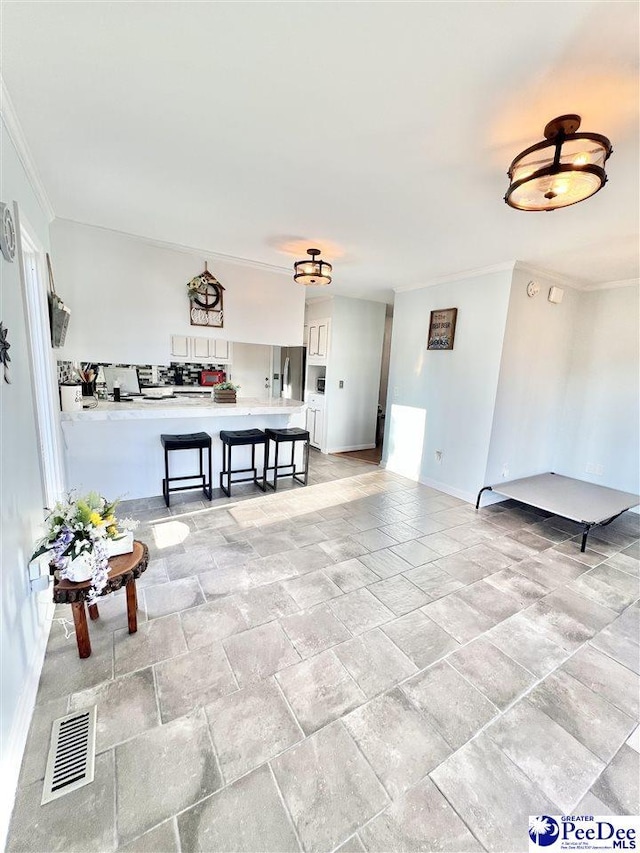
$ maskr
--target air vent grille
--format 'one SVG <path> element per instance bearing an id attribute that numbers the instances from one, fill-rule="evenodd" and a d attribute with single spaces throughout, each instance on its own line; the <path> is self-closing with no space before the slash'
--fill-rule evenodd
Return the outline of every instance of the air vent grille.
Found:
<path id="1" fill-rule="evenodd" d="M 91 708 L 57 719 L 53 724 L 51 743 L 49 751 L 41 804 L 45 804 L 85 785 L 93 781 L 94 773 L 96 727 L 96 705 Z"/>

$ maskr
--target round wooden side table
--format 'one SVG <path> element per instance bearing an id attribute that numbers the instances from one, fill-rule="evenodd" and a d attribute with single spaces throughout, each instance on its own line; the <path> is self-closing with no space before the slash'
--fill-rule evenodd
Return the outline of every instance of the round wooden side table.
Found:
<path id="1" fill-rule="evenodd" d="M 149 553 L 146 545 L 136 540 L 133 544 L 133 552 L 109 558 L 109 569 L 107 585 L 101 593 L 101 597 L 118 590 L 126 586 L 127 612 L 129 633 L 135 633 L 137 629 L 137 594 L 135 581 L 148 567 Z M 69 603 L 72 607 L 79 657 L 86 658 L 91 655 L 91 647 L 85 607 L 91 585 L 89 581 L 77 582 L 62 579 L 53 584 L 53 601 L 57 604 Z M 99 618 L 98 604 L 88 605 L 90 619 L 95 620 Z"/>

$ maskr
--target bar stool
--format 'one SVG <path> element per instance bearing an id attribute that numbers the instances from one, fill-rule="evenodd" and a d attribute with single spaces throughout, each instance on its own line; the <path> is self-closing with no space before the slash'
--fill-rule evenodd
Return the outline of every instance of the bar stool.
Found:
<path id="1" fill-rule="evenodd" d="M 309 431 L 296 427 L 291 428 L 273 429 L 266 429 L 266 442 L 265 481 L 275 492 L 277 488 L 277 480 L 285 477 L 290 477 L 306 486 L 308 481 L 310 437 Z M 282 442 L 291 442 L 291 463 L 279 463 L 279 447 Z M 304 442 L 304 467 L 300 471 L 295 464 L 295 450 L 297 442 Z M 269 465 L 271 440 L 275 443 L 275 460 L 273 466 Z M 270 469 L 274 471 L 273 484 L 268 481 L 267 474 Z M 292 468 L 288 473 L 279 473 L 282 468 Z M 298 475 L 303 475 L 303 479 Z"/>
<path id="2" fill-rule="evenodd" d="M 264 431 L 257 429 L 233 431 L 220 431 L 220 437 L 223 453 L 222 468 L 220 475 L 220 487 L 226 496 L 230 498 L 232 484 L 252 482 L 265 492 L 266 472 L 266 459 L 263 457 L 263 469 L 261 478 L 258 478 L 255 456 L 255 449 L 257 445 L 266 446 L 266 437 Z M 232 469 L 231 450 L 232 446 L 251 446 L 251 467 L 242 469 Z M 232 474 L 252 472 L 252 476 L 232 480 Z"/>
<path id="3" fill-rule="evenodd" d="M 206 497 L 210 500 L 212 499 L 212 468 L 211 449 L 212 443 L 211 436 L 205 432 L 173 435 L 167 434 L 161 434 L 161 442 L 164 448 L 165 476 L 163 480 L 163 494 L 166 506 L 170 507 L 170 493 L 195 489 L 201 487 Z M 178 450 L 189 450 L 196 448 L 199 452 L 199 474 L 176 477 L 169 477 L 169 453 Z M 202 483 L 194 485 L 171 487 L 170 482 L 177 481 L 192 480 L 201 479 Z M 206 479 L 203 467 L 203 449 L 208 449 L 208 480 Z"/>

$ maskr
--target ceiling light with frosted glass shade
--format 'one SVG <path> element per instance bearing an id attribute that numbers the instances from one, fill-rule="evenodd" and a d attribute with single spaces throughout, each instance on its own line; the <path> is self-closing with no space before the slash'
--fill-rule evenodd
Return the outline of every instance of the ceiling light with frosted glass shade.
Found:
<path id="1" fill-rule="evenodd" d="M 331 275 L 332 269 L 332 265 L 318 257 L 321 253 L 320 249 L 310 248 L 306 251 L 310 258 L 298 261 L 294 263 L 294 279 L 297 283 L 309 286 L 317 286 L 330 284 L 332 280 Z"/>
<path id="2" fill-rule="evenodd" d="M 607 180 L 604 164 L 613 151 L 609 138 L 596 133 L 577 133 L 581 120 L 580 116 L 571 114 L 558 117 L 547 124 L 544 131 L 545 140 L 533 145 L 515 157 L 508 171 L 510 185 L 505 196 L 506 203 L 513 208 L 528 211 L 549 211 L 575 204 L 592 196 L 604 186 Z"/>

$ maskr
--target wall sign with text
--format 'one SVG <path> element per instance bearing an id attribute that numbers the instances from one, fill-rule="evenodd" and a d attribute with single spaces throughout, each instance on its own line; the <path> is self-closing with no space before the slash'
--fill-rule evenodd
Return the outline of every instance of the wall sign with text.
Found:
<path id="1" fill-rule="evenodd" d="M 196 326 L 205 326 L 222 328 L 224 324 L 223 299 L 224 295 L 224 288 L 208 270 L 206 262 L 204 272 L 192 279 L 187 286 L 190 303 L 190 324 Z"/>
<path id="2" fill-rule="evenodd" d="M 455 331 L 457 316 L 457 308 L 444 309 L 431 311 L 427 345 L 427 350 L 452 350 L 454 346 Z"/>

